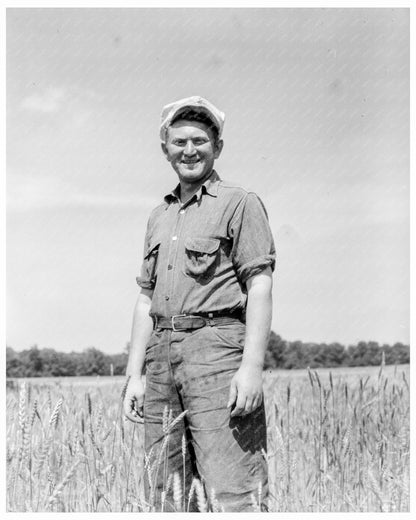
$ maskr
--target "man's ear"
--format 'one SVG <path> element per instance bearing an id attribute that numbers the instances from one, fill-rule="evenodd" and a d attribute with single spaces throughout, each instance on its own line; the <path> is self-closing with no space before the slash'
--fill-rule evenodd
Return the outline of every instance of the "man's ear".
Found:
<path id="1" fill-rule="evenodd" d="M 163 142 L 162 141 L 161 146 L 162 150 L 167 160 L 170 162 L 170 159 L 168 155 L 168 151 L 165 143 Z"/>
<path id="2" fill-rule="evenodd" d="M 217 159 L 220 155 L 222 151 L 224 145 L 224 141 L 221 139 L 217 141 L 215 148 L 214 154 L 214 158 Z"/>

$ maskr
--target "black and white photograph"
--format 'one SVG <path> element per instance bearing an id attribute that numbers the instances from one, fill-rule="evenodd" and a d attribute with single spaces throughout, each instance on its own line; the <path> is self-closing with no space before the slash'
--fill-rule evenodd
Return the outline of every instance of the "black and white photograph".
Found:
<path id="1" fill-rule="evenodd" d="M 144 7 L 136 6 L 4 6 L 5 48 L 6 353 L 5 358 L 5 508 L 8 513 L 299 513 L 392 513 L 408 519 L 413 508 L 410 478 L 410 255 L 410 7 L 212 7 Z"/>

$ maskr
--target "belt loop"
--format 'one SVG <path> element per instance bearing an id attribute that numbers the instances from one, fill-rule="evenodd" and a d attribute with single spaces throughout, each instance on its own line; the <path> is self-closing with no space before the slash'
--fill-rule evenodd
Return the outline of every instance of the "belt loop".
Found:
<path id="1" fill-rule="evenodd" d="M 211 325 L 211 327 L 215 325 L 215 323 L 213 319 L 213 313 L 208 313 L 208 323 L 210 327 Z"/>

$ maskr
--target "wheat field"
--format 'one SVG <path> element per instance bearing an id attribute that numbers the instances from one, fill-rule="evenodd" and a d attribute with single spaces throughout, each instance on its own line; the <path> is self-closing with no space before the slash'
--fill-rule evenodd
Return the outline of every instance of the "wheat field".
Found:
<path id="1" fill-rule="evenodd" d="M 264 373 L 264 388 L 268 427 L 268 452 L 263 454 L 269 463 L 270 511 L 283 512 L 409 512 L 409 365 L 308 370 L 277 371 Z M 146 504 L 143 498 L 143 475 L 146 470 L 150 476 L 163 462 L 164 453 L 149 454 L 143 464 L 143 426 L 123 421 L 121 407 L 121 395 L 125 378 L 97 378 L 31 379 L 7 382 L 7 510 L 11 512 L 38 511 L 63 512 L 117 512 L 152 511 L 153 503 Z M 182 475 L 168 475 L 164 496 L 178 511 L 186 511 L 191 497 L 183 494 Z M 195 480 L 190 493 L 196 495 L 199 509 L 221 511 L 221 505 L 205 499 L 200 482 Z M 166 413 L 166 437 L 176 418 Z M 252 510 L 257 510 L 258 499 L 252 496 Z"/>

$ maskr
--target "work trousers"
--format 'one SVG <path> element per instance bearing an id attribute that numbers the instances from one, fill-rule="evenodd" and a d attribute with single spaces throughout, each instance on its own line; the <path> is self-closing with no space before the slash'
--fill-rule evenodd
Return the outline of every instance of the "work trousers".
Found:
<path id="1" fill-rule="evenodd" d="M 236 319 L 229 323 L 204 327 L 196 330 L 174 331 L 167 329 L 155 329 L 146 347 L 146 386 L 144 406 L 145 441 L 145 499 L 158 511 L 196 510 L 221 511 L 253 511 L 256 507 L 267 512 L 268 491 L 266 453 L 266 425 L 264 404 L 246 416 L 231 417 L 227 406 L 231 380 L 241 364 L 245 335 L 245 325 Z M 189 501 L 192 482 L 195 477 L 202 482 L 202 486 L 192 486 L 193 492 Z M 176 424 L 174 420 L 186 411 Z M 205 500 L 201 494 L 201 488 L 204 492 Z"/>

